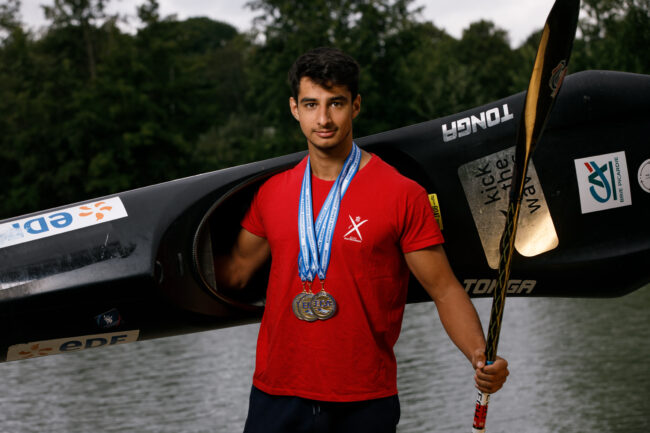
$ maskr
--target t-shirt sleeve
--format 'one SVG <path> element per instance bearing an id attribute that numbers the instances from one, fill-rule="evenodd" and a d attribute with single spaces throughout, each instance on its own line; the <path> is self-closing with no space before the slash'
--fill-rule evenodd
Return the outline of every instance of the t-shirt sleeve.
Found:
<path id="1" fill-rule="evenodd" d="M 413 183 L 408 189 L 404 203 L 406 208 L 403 211 L 404 218 L 400 240 L 400 245 L 403 253 L 407 253 L 435 245 L 443 243 L 444 239 L 433 213 L 426 191 L 419 185 Z"/>
<path id="2" fill-rule="evenodd" d="M 241 222 L 241 226 L 246 230 L 255 235 L 265 238 L 267 237 L 261 210 L 262 202 L 262 187 L 255 194 L 251 203 Z"/>

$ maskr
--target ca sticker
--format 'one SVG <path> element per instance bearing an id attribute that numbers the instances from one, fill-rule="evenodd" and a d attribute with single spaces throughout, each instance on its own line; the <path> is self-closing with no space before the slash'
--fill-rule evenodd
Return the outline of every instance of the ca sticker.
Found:
<path id="1" fill-rule="evenodd" d="M 578 185 L 581 210 L 583 214 L 631 205 L 632 203 L 626 158 L 624 151 L 592 156 L 574 160 Z"/>

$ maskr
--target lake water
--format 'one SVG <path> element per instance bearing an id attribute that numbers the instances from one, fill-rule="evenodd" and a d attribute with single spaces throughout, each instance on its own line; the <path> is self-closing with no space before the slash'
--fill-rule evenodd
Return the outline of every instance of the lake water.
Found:
<path id="1" fill-rule="evenodd" d="M 246 417 L 258 324 L 30 360 L 0 364 L 0 433 L 46 432 L 67 433 L 110 432 L 241 432 Z M 487 422 L 487 432 L 546 433 L 608 432 L 615 433 L 647 432 L 650 427 L 648 398 L 650 391 L 650 286 L 621 298 L 597 299 L 512 298 L 507 301 L 498 353 L 509 359 L 511 374 L 505 388 L 492 397 Z M 473 385 L 473 373 L 468 363 L 443 333 L 432 302 L 407 306 L 402 334 L 397 346 L 400 397 L 402 405 L 401 433 L 430 432 L 470 432 L 476 394 Z M 486 329 L 491 299 L 474 300 Z"/>

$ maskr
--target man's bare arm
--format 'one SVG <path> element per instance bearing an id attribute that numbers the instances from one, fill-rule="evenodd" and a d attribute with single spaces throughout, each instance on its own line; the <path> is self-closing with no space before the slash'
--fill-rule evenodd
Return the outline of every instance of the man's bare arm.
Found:
<path id="1" fill-rule="evenodd" d="M 469 297 L 454 275 L 441 244 L 417 251 L 406 253 L 405 258 L 409 268 L 436 304 L 440 319 L 446 331 L 454 343 L 466 356 L 476 370 L 475 380 L 478 388 L 484 392 L 492 393 L 501 388 L 508 374 L 507 363 L 504 359 L 499 358 L 493 365 L 485 366 L 485 339 L 481 324 L 475 309 Z"/>
<path id="2" fill-rule="evenodd" d="M 451 270 L 442 246 L 438 245 L 433 247 L 411 252 L 404 255 L 409 268 L 436 304 L 442 324 L 452 340 L 467 357 L 471 361 L 475 349 L 484 349 L 485 345 L 484 334 L 476 311 L 468 296 Z"/>
<path id="3" fill-rule="evenodd" d="M 248 231 L 242 228 L 239 233 L 229 255 L 223 255 L 215 257 L 215 273 L 217 285 L 233 289 L 240 289 L 246 286 L 246 285 L 257 269 L 263 265 L 270 256 L 270 248 L 267 240 Z"/>

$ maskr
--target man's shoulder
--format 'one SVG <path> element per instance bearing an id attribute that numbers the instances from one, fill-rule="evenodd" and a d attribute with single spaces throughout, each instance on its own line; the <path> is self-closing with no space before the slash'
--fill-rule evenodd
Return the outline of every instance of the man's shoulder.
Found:
<path id="1" fill-rule="evenodd" d="M 374 169 L 373 177 L 383 185 L 399 192 L 411 192 L 416 193 L 424 190 L 424 187 L 412 179 L 402 174 L 394 167 L 376 155 L 373 154 L 374 163 L 373 165 Z"/>

